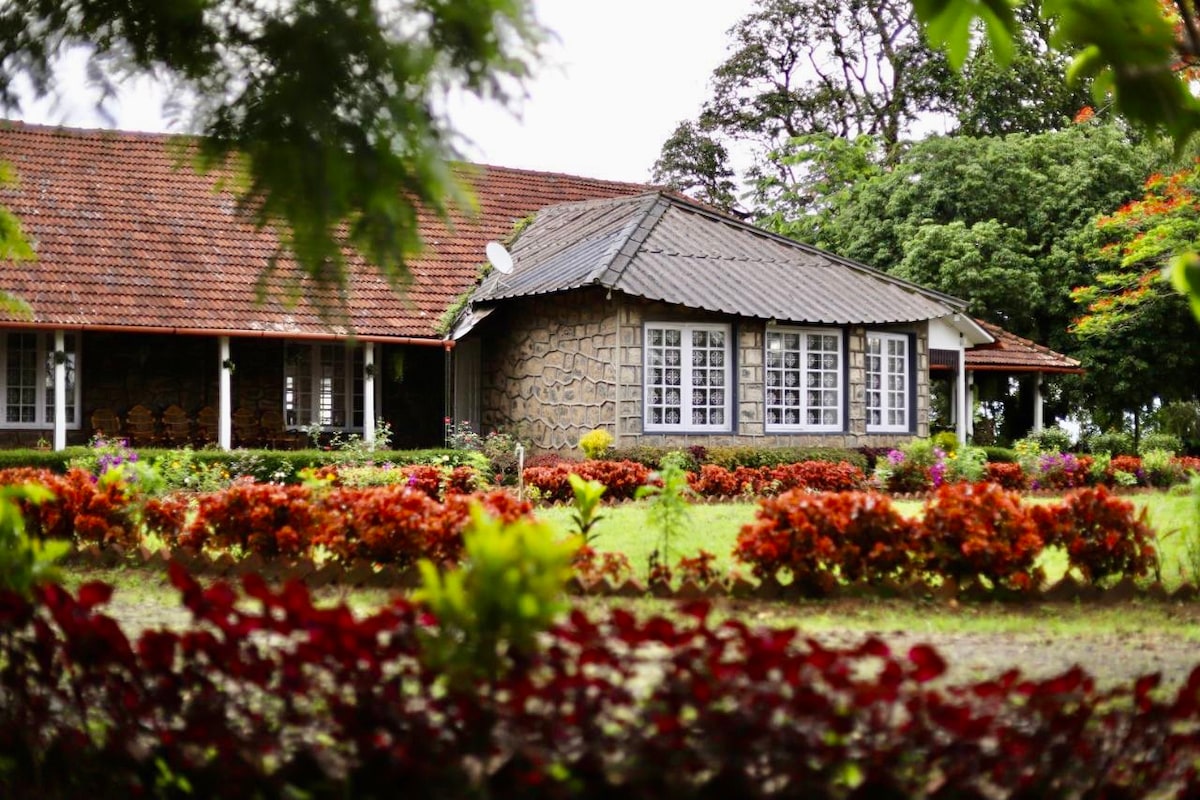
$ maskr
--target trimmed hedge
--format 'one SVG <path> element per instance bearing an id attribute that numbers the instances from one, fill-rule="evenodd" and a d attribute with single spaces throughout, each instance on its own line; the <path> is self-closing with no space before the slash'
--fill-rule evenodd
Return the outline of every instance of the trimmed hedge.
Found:
<path id="1" fill-rule="evenodd" d="M 299 483 L 299 472 L 305 468 L 339 464 L 348 461 L 345 451 L 308 449 L 299 450 L 239 449 L 224 451 L 213 449 L 192 450 L 192 460 L 198 464 L 224 466 L 231 475 L 246 475 L 261 481 L 274 480 L 287 483 Z M 0 450 L 0 469 L 27 467 L 47 469 L 60 474 L 66 474 L 71 460 L 95 454 L 91 447 L 73 446 L 61 451 L 26 449 Z M 393 451 L 376 451 L 369 456 L 373 463 L 445 465 L 452 467 L 468 465 L 479 456 L 471 451 L 434 448 L 428 449 Z M 146 464 L 168 456 L 176 450 L 160 448 L 137 448 L 139 459 Z"/>

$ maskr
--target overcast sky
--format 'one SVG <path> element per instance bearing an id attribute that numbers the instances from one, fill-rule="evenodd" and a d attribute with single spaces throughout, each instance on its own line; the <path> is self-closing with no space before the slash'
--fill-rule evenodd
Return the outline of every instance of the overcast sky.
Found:
<path id="1" fill-rule="evenodd" d="M 534 0 L 537 16 L 555 35 L 516 118 L 501 109 L 473 104 L 452 110 L 454 125 L 470 140 L 461 146 L 471 161 L 629 181 L 646 181 L 661 146 L 679 121 L 695 117 L 708 92 L 709 75 L 727 54 L 727 30 L 751 9 L 754 0 Z M 96 112 L 93 99 L 77 88 L 84 84 L 83 61 L 78 59 L 66 66 L 62 84 L 67 90 L 58 103 L 43 102 L 25 107 L 21 117 L 30 122 L 149 131 L 171 130 L 152 85 L 145 83 L 126 87 L 117 103 L 110 103 L 111 121 Z"/>

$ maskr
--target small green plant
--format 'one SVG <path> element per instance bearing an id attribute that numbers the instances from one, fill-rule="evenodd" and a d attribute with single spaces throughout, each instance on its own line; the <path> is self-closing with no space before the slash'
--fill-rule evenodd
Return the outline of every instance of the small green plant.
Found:
<path id="1" fill-rule="evenodd" d="M 586 480 L 574 473 L 570 473 L 567 477 L 573 492 L 572 514 L 571 518 L 575 526 L 575 531 L 589 546 L 596 537 L 594 528 L 603 517 L 600 512 L 602 496 L 606 489 L 605 485 L 597 480 Z"/>
<path id="2" fill-rule="evenodd" d="M 660 536 L 658 546 L 650 554 L 652 576 L 656 566 L 669 564 L 671 540 L 683 532 L 689 514 L 691 489 L 688 484 L 685 466 L 687 455 L 680 452 L 672 452 L 663 457 L 658 475 L 661 485 L 647 484 L 638 488 L 635 495 L 638 499 L 649 498 L 647 522 L 658 530 Z"/>
<path id="3" fill-rule="evenodd" d="M 1184 470 L 1174 459 L 1174 453 L 1166 450 L 1149 450 L 1142 455 L 1142 466 L 1147 482 L 1154 487 L 1164 488 L 1183 481 L 1184 477 Z"/>
<path id="4" fill-rule="evenodd" d="M 1188 578 L 1193 585 L 1200 586 L 1200 474 L 1194 474 L 1189 485 L 1192 502 L 1192 512 L 1190 524 L 1184 528 L 1182 532 L 1184 536 L 1183 561 L 1189 571 Z"/>
<path id="5" fill-rule="evenodd" d="M 611 451 L 614 441 L 613 436 L 606 430 L 602 428 L 596 428 L 583 435 L 579 441 L 579 446 L 587 459 L 602 459 Z"/>
<path id="6" fill-rule="evenodd" d="M 1179 437 L 1168 433 L 1155 432 L 1144 435 L 1139 442 L 1139 454 L 1145 455 L 1153 451 L 1168 451 L 1174 454 L 1183 452 L 1183 442 Z"/>
<path id="7" fill-rule="evenodd" d="M 465 557 L 463 567 L 442 573 L 429 559 L 419 562 L 422 584 L 415 594 L 416 601 L 425 604 L 437 620 L 438 626 L 426 634 L 425 650 L 432 665 L 441 670 L 451 686 L 462 688 L 480 681 L 495 678 L 536 648 L 536 638 L 565 607 L 563 589 L 571 574 L 577 539 L 563 537 L 548 523 L 523 518 L 507 524 L 491 516 L 476 504 L 471 511 L 471 521 L 463 534 Z"/>
<path id="8" fill-rule="evenodd" d="M 958 437 L 954 432 L 948 431 L 943 431 L 936 434 L 932 437 L 932 443 L 935 448 L 942 450 L 945 454 L 950 455 L 957 452 L 959 445 Z"/>
<path id="9" fill-rule="evenodd" d="M 1060 427 L 1056 426 L 1044 429 L 1030 438 L 1037 442 L 1039 449 L 1043 452 L 1067 452 L 1071 450 L 1072 444 L 1071 433 Z"/>
<path id="10" fill-rule="evenodd" d="M 48 488 L 33 483 L 0 487 L 0 588 L 28 596 L 35 585 L 58 580 L 56 563 L 71 548 L 68 541 L 51 540 L 43 541 L 27 535 L 21 502 L 38 503 L 52 499 L 53 495 Z"/>

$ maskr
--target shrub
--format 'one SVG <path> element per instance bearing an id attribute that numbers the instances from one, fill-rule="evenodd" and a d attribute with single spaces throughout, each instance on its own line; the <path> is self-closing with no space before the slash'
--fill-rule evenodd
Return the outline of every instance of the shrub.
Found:
<path id="1" fill-rule="evenodd" d="M 951 431 L 942 431 L 931 436 L 931 441 L 934 447 L 941 450 L 948 455 L 956 452 L 959 446 L 959 441 L 955 432 Z"/>
<path id="2" fill-rule="evenodd" d="M 1145 471 L 1140 457 L 1131 455 L 1117 455 L 1109 457 L 1109 482 L 1116 482 L 1114 476 L 1119 472 L 1134 476 L 1136 485 L 1148 485 Z"/>
<path id="3" fill-rule="evenodd" d="M 1016 463 L 1018 460 L 1017 453 L 1013 449 L 1004 447 L 994 446 L 985 446 L 980 448 L 984 452 L 989 463 Z"/>
<path id="4" fill-rule="evenodd" d="M 560 463 L 554 466 L 535 466 L 526 468 L 523 478 L 526 485 L 535 488 L 546 502 L 570 502 L 575 497 L 566 475 L 573 473 L 586 480 L 597 480 L 606 487 L 606 497 L 616 500 L 633 499 L 638 487 L 646 484 L 650 478 L 650 470 L 644 465 L 629 461 L 612 462 L 608 461 L 586 461 L 578 463 Z"/>
<path id="5" fill-rule="evenodd" d="M 573 568 L 578 576 L 588 584 L 607 578 L 613 585 L 619 585 L 633 576 L 634 570 L 627 556 L 622 553 L 608 551 L 599 552 L 584 543 L 575 552 Z"/>
<path id="6" fill-rule="evenodd" d="M 838 448 L 759 448 L 744 446 L 708 447 L 705 454 L 707 462 L 733 470 L 740 466 L 755 468 L 776 466 L 811 461 L 823 461 L 837 463 L 845 461 L 861 469 L 866 470 L 866 457 L 860 452 Z"/>
<path id="7" fill-rule="evenodd" d="M 1038 444 L 1039 449 L 1043 452 L 1055 452 L 1062 453 L 1069 452 L 1072 448 L 1071 436 L 1068 431 L 1060 427 L 1055 426 L 1044 429 L 1040 432 L 1027 437 Z"/>
<path id="8" fill-rule="evenodd" d="M 1128 432 L 1112 430 L 1104 433 L 1095 434 L 1084 441 L 1088 452 L 1095 453 L 1105 452 L 1114 456 L 1121 455 L 1133 455 L 1137 452 L 1132 437 Z"/>
<path id="9" fill-rule="evenodd" d="M 913 523 L 898 513 L 886 496 L 873 493 L 852 492 L 817 494 L 794 490 L 777 497 L 762 499 L 754 521 L 744 526 L 739 533 L 734 552 L 735 559 L 750 566 L 753 575 L 764 581 L 790 575 L 794 583 L 805 593 L 827 593 L 839 579 L 877 583 L 888 578 L 902 578 L 908 574 L 913 555 L 910 545 L 914 537 Z"/>
<path id="10" fill-rule="evenodd" d="M 1070 566 L 1089 582 L 1099 583 L 1112 576 L 1142 577 L 1148 574 L 1157 563 L 1157 554 L 1154 545 L 1155 536 L 1146 521 L 1146 508 L 1136 515 L 1132 503 L 1110 495 L 1103 486 L 1071 492 L 1060 504 L 1031 507 L 1031 513 L 1037 521 L 1047 544 L 1058 544 L 1067 551 Z"/>
<path id="11" fill-rule="evenodd" d="M 1184 446 L 1180 437 L 1167 433 L 1156 432 L 1143 435 L 1138 443 L 1138 454 L 1143 456 L 1154 451 L 1169 451 L 1172 455 L 1183 452 Z"/>
<path id="12" fill-rule="evenodd" d="M 925 504 L 918 544 L 925 569 L 959 583 L 972 578 L 1010 589 L 1025 591 L 1035 588 L 1041 581 L 1040 569 L 1035 569 L 1035 560 L 1043 548 L 1037 522 L 1022 505 L 1020 495 L 990 483 L 942 485 Z"/>
<path id="13" fill-rule="evenodd" d="M 877 461 L 874 476 L 879 485 L 894 493 L 917 493 L 926 491 L 936 483 L 940 483 L 944 470 L 943 461 L 945 454 L 928 439 L 915 439 L 899 449 L 889 451 L 886 457 Z"/>
<path id="14" fill-rule="evenodd" d="M 596 428 L 583 435 L 579 441 L 579 447 L 587 459 L 600 459 L 607 456 L 613 444 L 614 438 L 610 432 L 602 428 Z"/>
<path id="15" fill-rule="evenodd" d="M 815 491 L 846 491 L 861 490 L 865 485 L 865 477 L 859 468 L 846 462 L 837 463 L 810 461 L 795 464 L 758 468 L 740 467 L 731 472 L 723 467 L 710 464 L 702 466 L 698 472 L 689 473 L 688 480 L 692 490 L 701 496 L 730 498 L 744 495 L 767 496 L 798 488 L 805 488 Z"/>
<path id="16" fill-rule="evenodd" d="M 183 630 L 147 629 L 133 642 L 100 608 L 112 595 L 111 586 L 89 582 L 73 594 L 53 585 L 36 590 L 33 600 L 0 592 L 0 634 L 5 668 L 0 671 L 0 793 L 12 798 L 183 796 L 231 798 L 416 796 L 449 798 L 668 797 L 689 800 L 722 797 L 1183 797 L 1196 784 L 1200 747 L 1200 668 L 1172 694 L 1152 675 L 1102 688 L 1080 668 L 1037 680 L 1012 672 L 951 688 L 940 684 L 948 665 L 935 649 L 920 644 L 899 655 L 874 637 L 852 647 L 825 647 L 794 629 L 758 629 L 735 620 L 717 624 L 704 604 L 687 605 L 675 618 L 639 619 L 620 607 L 592 615 L 577 609 L 539 635 L 539 643 L 498 671 L 454 682 L 433 667 L 428 644 L 443 636 L 456 640 L 475 620 L 445 623 L 399 596 L 378 610 L 355 614 L 345 604 L 319 608 L 302 583 L 272 589 L 259 576 L 245 576 L 241 592 L 221 581 L 205 588 L 174 566 L 169 572 L 195 622 Z"/>
<path id="17" fill-rule="evenodd" d="M 1014 463 L 999 463 L 989 462 L 986 466 L 986 480 L 999 485 L 1004 489 L 1022 491 L 1028 487 L 1026 476 L 1020 464 Z"/>
<path id="18" fill-rule="evenodd" d="M 1165 488 L 1184 482 L 1186 476 L 1181 464 L 1174 457 L 1174 453 L 1166 450 L 1150 450 L 1144 452 L 1142 456 L 1142 465 L 1147 483 L 1152 487 Z"/>

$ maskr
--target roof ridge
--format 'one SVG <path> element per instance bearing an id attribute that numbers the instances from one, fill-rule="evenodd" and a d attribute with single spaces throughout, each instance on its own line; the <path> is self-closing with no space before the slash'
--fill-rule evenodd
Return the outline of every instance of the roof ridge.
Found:
<path id="1" fill-rule="evenodd" d="M 668 207 L 661 192 L 637 196 L 631 199 L 644 205 L 640 218 L 631 228 L 615 255 L 608 264 L 597 267 L 588 277 L 588 283 L 597 283 L 611 289 L 615 287 L 632 262 L 634 257 L 651 232 L 661 219 Z"/>
<path id="2" fill-rule="evenodd" d="M 709 206 L 684 195 L 672 192 L 663 194 L 664 199 L 684 210 L 711 218 L 726 224 L 738 227 L 760 237 L 768 239 L 832 261 L 851 269 L 891 283 L 904 290 L 912 291 L 948 304 L 957 310 L 966 310 L 967 304 L 963 299 L 912 282 L 887 272 L 798 240 L 762 228 L 755 224 Z"/>

